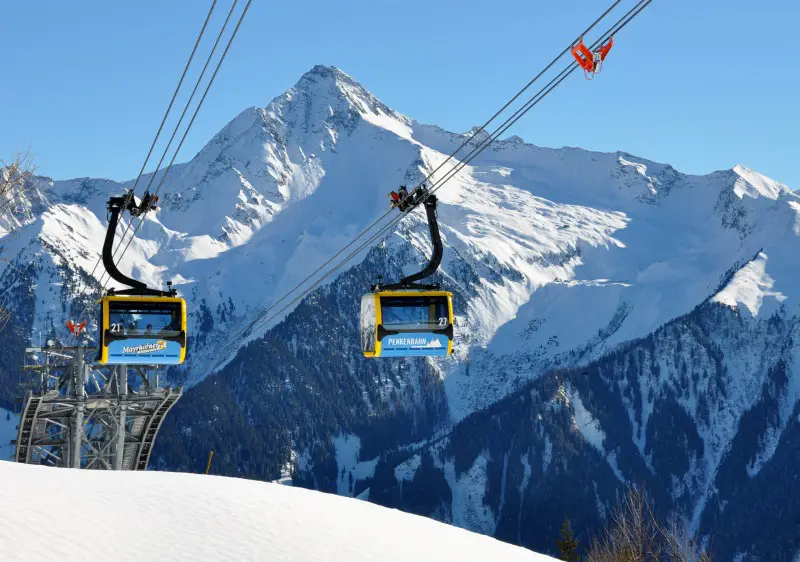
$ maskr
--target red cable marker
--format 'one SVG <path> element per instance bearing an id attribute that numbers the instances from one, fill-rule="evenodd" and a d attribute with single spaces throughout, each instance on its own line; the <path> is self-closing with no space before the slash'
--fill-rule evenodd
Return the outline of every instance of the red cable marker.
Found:
<path id="1" fill-rule="evenodd" d="M 584 43 L 582 38 L 577 45 L 572 47 L 571 52 L 573 56 L 584 71 L 586 78 L 590 80 L 597 74 L 601 72 L 603 62 L 614 44 L 612 36 L 608 41 L 593 53 Z"/>
<path id="2" fill-rule="evenodd" d="M 72 320 L 67 320 L 66 325 L 70 332 L 74 336 L 79 336 L 86 326 L 86 320 L 76 325 Z"/>

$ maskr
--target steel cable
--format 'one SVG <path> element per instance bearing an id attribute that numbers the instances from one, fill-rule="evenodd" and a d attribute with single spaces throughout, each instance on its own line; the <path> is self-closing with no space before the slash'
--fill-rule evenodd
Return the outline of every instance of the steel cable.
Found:
<path id="1" fill-rule="evenodd" d="M 615 8 L 620 4 L 622 0 L 616 0 L 568 46 L 553 59 L 532 79 L 510 99 L 481 126 L 476 129 L 443 161 L 438 165 L 421 181 L 410 191 L 413 192 L 426 183 L 446 164 L 454 158 L 463 148 L 467 146 L 497 118 L 517 100 L 570 50 L 571 46 L 596 27 Z M 393 212 L 393 208 L 389 210 L 375 220 L 335 254 L 263 311 L 258 313 L 262 315 L 266 314 L 334 261 Z M 242 333 L 249 330 L 256 321 L 255 319 L 251 324 L 242 329 Z M 365 244 L 371 243 L 375 239 L 374 235 Z"/>
<path id="2" fill-rule="evenodd" d="M 474 148 L 465 158 L 448 171 L 442 179 L 436 181 L 420 201 L 420 205 L 431 195 L 466 166 L 486 148 L 540 102 L 578 68 L 578 64 L 574 61 L 564 69 L 543 88 L 532 97 L 487 138 Z M 266 325 L 315 289 L 359 253 L 382 236 L 406 215 L 402 213 L 396 216 L 305 290 L 276 312 L 265 319 L 261 317 L 252 321 L 238 333 L 247 337 L 254 331 Z M 640 1 L 613 25 L 591 47 L 592 51 L 626 26 L 650 4 L 653 0 L 638 0 Z M 353 244 L 360 236 L 303 281 L 300 286 Z M 298 288 L 296 287 L 285 294 L 262 314 L 265 315 Z M 471 141 L 481 129 L 479 129 L 464 142 L 456 152 Z M 392 212 L 390 208 L 376 223 Z M 556 60 L 569 50 L 568 46 Z M 412 192 L 424 184 L 424 179 Z M 503 111 L 500 111 L 487 124 Z M 553 67 L 552 62 L 547 68 Z M 426 177 L 432 177 L 432 173 Z M 445 161 L 451 160 L 452 156 Z"/>

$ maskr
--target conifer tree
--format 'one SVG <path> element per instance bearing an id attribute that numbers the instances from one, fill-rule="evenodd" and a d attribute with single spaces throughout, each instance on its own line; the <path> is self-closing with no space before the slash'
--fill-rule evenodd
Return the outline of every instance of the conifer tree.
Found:
<path id="1" fill-rule="evenodd" d="M 569 519 L 565 516 L 561 527 L 559 539 L 555 541 L 560 553 L 560 559 L 569 562 L 577 562 L 581 559 L 578 554 L 578 542 L 573 533 Z"/>

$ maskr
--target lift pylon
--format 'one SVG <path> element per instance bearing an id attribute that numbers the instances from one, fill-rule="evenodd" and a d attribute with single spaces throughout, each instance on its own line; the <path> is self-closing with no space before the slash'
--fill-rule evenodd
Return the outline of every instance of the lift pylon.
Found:
<path id="1" fill-rule="evenodd" d="M 74 468 L 109 470 L 144 470 L 147 466 L 155 439 L 166 415 L 182 394 L 182 388 L 160 388 L 157 367 L 122 365 L 99 367 L 90 363 L 89 356 L 94 350 L 85 346 L 68 347 L 47 346 L 27 348 L 24 370 L 34 374 L 34 388 L 25 394 L 16 442 L 15 462 Z"/>

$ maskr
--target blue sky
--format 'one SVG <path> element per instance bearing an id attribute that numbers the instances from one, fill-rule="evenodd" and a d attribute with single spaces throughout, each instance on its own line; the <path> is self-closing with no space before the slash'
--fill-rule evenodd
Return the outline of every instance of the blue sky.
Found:
<path id="1" fill-rule="evenodd" d="M 796 68 L 800 3 L 793 0 L 657 0 L 621 34 L 601 76 L 591 83 L 576 74 L 510 132 L 542 146 L 575 146 L 604 151 L 622 150 L 670 164 L 687 173 L 705 173 L 740 163 L 799 189 L 800 74 Z M 393 108 L 420 121 L 462 132 L 482 122 L 609 4 L 611 0 L 494 0 L 487 2 L 456 0 L 306 0 L 302 2 L 255 1 L 178 160 L 187 161 L 225 124 L 247 106 L 262 106 L 294 84 L 314 64 L 338 65 Z M 211 0 L 139 0 L 135 2 L 33 0 L 24 2 L 4 2 L 0 8 L 3 81 L 0 91 L 0 158 L 31 145 L 37 156 L 41 173 L 60 179 L 83 176 L 129 179 L 136 176 Z M 214 20 L 219 25 L 232 0 L 219 0 Z"/>

